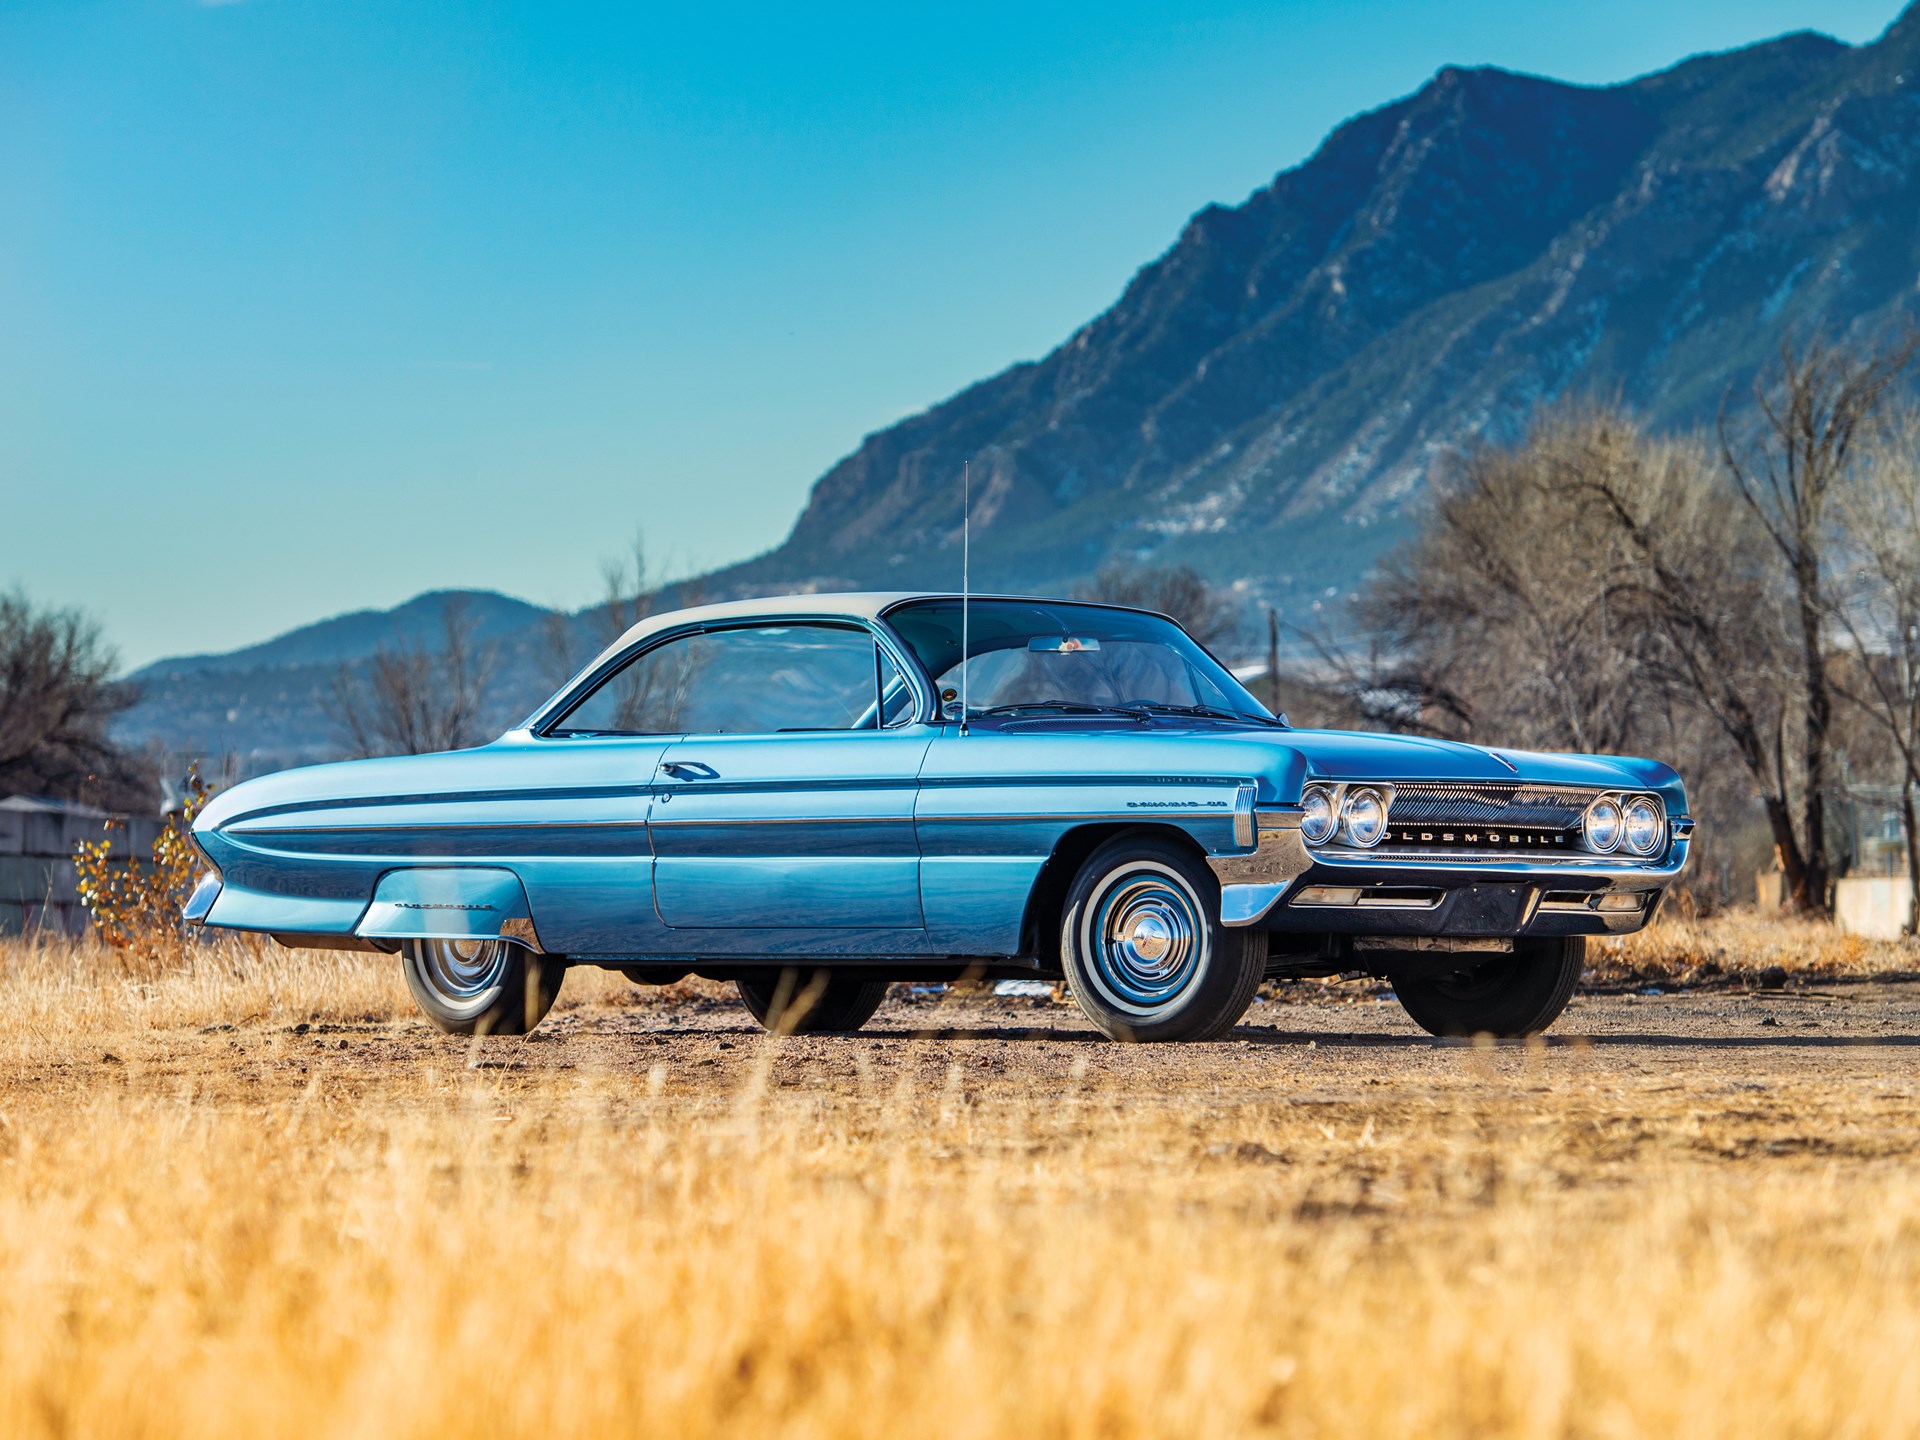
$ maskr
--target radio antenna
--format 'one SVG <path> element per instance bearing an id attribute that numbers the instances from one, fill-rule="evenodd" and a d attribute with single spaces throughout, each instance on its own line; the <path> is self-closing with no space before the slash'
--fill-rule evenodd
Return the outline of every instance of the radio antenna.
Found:
<path id="1" fill-rule="evenodd" d="M 962 603 L 961 708 L 959 735 L 967 735 L 969 698 L 970 608 L 970 461 L 963 461 L 963 578 Z"/>

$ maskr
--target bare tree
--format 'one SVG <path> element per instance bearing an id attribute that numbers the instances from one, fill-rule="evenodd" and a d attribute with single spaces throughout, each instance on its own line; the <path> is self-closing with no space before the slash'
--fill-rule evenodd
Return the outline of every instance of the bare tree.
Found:
<path id="1" fill-rule="evenodd" d="M 1237 606 L 1189 566 L 1142 566 L 1116 561 L 1103 566 L 1089 583 L 1076 592 L 1078 598 L 1153 610 L 1176 620 L 1203 645 L 1212 646 L 1231 637 L 1237 623 Z"/>
<path id="2" fill-rule="evenodd" d="M 1901 810 L 1911 894 L 1906 933 L 1920 935 L 1920 826 L 1916 826 L 1915 788 L 1920 786 L 1920 414 L 1906 408 L 1873 439 L 1863 462 L 1836 496 L 1841 542 L 1831 598 L 1834 627 L 1848 651 L 1849 664 L 1835 673 L 1834 690 L 1880 729 L 1898 757 Z"/>
<path id="3" fill-rule="evenodd" d="M 660 602 L 660 588 L 654 563 L 650 559 L 644 531 L 636 531 L 625 554 L 610 557 L 602 562 L 603 600 L 595 611 L 604 643 L 611 643 L 633 626 L 652 615 Z"/>
<path id="4" fill-rule="evenodd" d="M 23 593 L 0 596 L 0 790 L 85 800 L 117 808 L 152 808 L 157 794 L 156 778 L 140 761 L 117 746 L 108 735 L 112 720 L 135 704 L 137 691 L 112 678 L 118 662 L 95 622 L 75 610 L 37 609 Z"/>
<path id="5" fill-rule="evenodd" d="M 625 554 L 607 557 L 601 564 L 602 599 L 578 617 L 556 609 L 544 621 L 544 668 L 551 683 L 557 686 L 569 679 L 597 649 L 615 641 L 633 625 L 649 617 L 659 606 L 661 590 L 643 531 L 636 531 Z M 594 649 L 583 651 L 581 629 L 588 629 Z"/>
<path id="6" fill-rule="evenodd" d="M 1722 482 L 1704 448 L 1688 440 L 1653 441 L 1621 416 L 1614 419 L 1637 439 L 1562 468 L 1561 481 L 1607 518 L 1620 544 L 1606 580 L 1621 614 L 1638 637 L 1634 683 L 1638 697 L 1680 734 L 1694 715 L 1711 722 L 1762 804 L 1767 827 L 1796 904 L 1822 903 L 1825 890 L 1808 886 L 1805 771 L 1797 764 L 1794 697 L 1801 689 L 1790 605 L 1753 512 Z"/>
<path id="7" fill-rule="evenodd" d="M 660 732 L 676 726 L 697 677 L 696 651 L 683 646 L 674 648 L 670 656 L 648 657 L 625 667 L 608 682 L 616 701 L 611 722 L 616 728 Z M 596 609 L 598 628 L 609 645 L 660 608 L 663 588 L 657 584 L 643 533 L 636 533 L 627 554 L 602 562 L 605 599 Z M 679 606 L 699 604 L 698 592 L 685 592 L 676 599 Z"/>
<path id="8" fill-rule="evenodd" d="M 1720 773 L 1735 764 L 1761 806 L 1795 906 L 1824 911 L 1834 862 L 1828 810 L 1848 748 L 1836 728 L 1835 699 L 1856 698 L 1900 738 L 1901 767 L 1920 785 L 1910 707 L 1920 712 L 1910 671 L 1920 658 L 1920 546 L 1894 522 L 1920 452 L 1920 423 L 1895 452 L 1881 447 L 1895 390 L 1916 353 L 1912 335 L 1873 349 L 1851 350 L 1820 341 L 1786 348 L 1755 384 L 1753 422 L 1741 428 L 1723 414 L 1715 456 L 1691 438 L 1654 439 L 1617 407 L 1562 405 L 1544 413 L 1522 445 L 1472 451 L 1441 490 L 1422 534 L 1385 563 L 1360 600 L 1376 644 L 1367 654 L 1324 646 L 1320 670 L 1365 714 L 1376 721 L 1476 739 L 1593 751 L 1656 751 L 1708 759 L 1706 790 L 1732 795 Z M 1851 636 L 1852 659 L 1838 667 L 1835 634 Z M 1879 741 L 1852 744 L 1855 757 L 1872 766 Z"/>
<path id="9" fill-rule="evenodd" d="M 1753 396 L 1760 423 L 1752 439 L 1737 441 L 1723 409 L 1720 427 L 1720 455 L 1737 491 L 1785 565 L 1790 585 L 1800 649 L 1799 733 L 1804 781 L 1803 816 L 1804 844 L 1786 876 L 1801 909 L 1826 909 L 1829 877 L 1826 811 L 1834 696 L 1826 662 L 1826 630 L 1832 610 L 1824 591 L 1834 543 L 1833 499 L 1848 477 L 1861 443 L 1871 441 L 1894 390 L 1912 364 L 1917 339 L 1910 333 L 1884 346 L 1855 351 L 1817 337 L 1800 346 L 1784 342 L 1774 365 L 1756 379 Z"/>
<path id="10" fill-rule="evenodd" d="M 1583 493 L 1577 478 L 1595 469 L 1638 462 L 1642 438 L 1624 418 L 1603 410 L 1557 410 L 1544 416 L 1524 445 L 1470 451 L 1441 487 L 1427 525 L 1414 543 L 1388 559 L 1362 596 L 1359 613 L 1396 659 L 1384 666 L 1374 653 L 1349 685 L 1382 718 L 1443 734 L 1496 736 L 1504 743 L 1592 752 L 1619 749 L 1646 719 L 1647 637 L 1617 590 L 1617 574 L 1630 550 L 1609 516 Z"/>
<path id="11" fill-rule="evenodd" d="M 1738 826 L 1752 788 L 1762 799 L 1769 831 L 1794 865 L 1803 851 L 1800 774 L 1788 752 L 1792 731 L 1785 702 L 1798 653 L 1784 612 L 1779 574 L 1757 521 L 1699 443 L 1649 438 L 1628 415 L 1606 406 L 1564 405 L 1542 414 L 1526 442 L 1469 453 L 1441 490 L 1422 534 L 1387 561 L 1362 593 L 1359 609 L 1373 636 L 1365 648 L 1321 646 L 1320 681 L 1373 723 L 1493 743 L 1540 748 L 1669 754 L 1687 766 L 1697 791 Z"/>
<path id="12" fill-rule="evenodd" d="M 464 602 L 456 597 L 444 606 L 442 647 L 435 651 L 414 643 L 381 648 L 361 667 L 342 665 L 336 674 L 329 709 L 354 752 L 362 755 L 417 754 L 464 748 L 485 741 L 484 711 L 497 658 L 493 645 L 475 643 L 475 623 Z"/>

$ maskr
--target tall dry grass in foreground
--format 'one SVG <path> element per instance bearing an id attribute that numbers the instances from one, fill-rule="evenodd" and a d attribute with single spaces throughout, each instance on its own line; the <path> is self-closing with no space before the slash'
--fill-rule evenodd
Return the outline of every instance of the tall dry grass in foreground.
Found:
<path id="1" fill-rule="evenodd" d="M 127 977 L 101 952 L 8 946 L 0 962 L 0 1434 L 49 1435 L 781 1434 L 827 1436 L 1899 1435 L 1920 1431 L 1920 1177 L 1910 1163 L 1920 1084 L 1884 1055 L 1809 1075 L 1623 1066 L 1579 1050 L 1419 1048 L 1362 1061 L 1322 1050 L 1205 1046 L 1189 1070 L 1135 1050 L 884 1039 L 739 1041 L 725 1057 L 613 1027 L 625 982 L 589 979 L 591 1008 L 553 1037 L 470 1045 L 426 1037 L 404 1016 L 404 991 L 382 961 L 237 946 L 205 953 L 186 974 Z M 1040 1084 L 1041 1050 L 1075 1054 Z M 288 1025 L 332 1018 L 323 1041 Z"/>

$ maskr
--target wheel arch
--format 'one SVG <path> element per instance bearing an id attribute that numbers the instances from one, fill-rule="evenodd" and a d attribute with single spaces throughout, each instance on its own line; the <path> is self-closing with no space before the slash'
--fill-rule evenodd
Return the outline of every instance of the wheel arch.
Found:
<path id="1" fill-rule="evenodd" d="M 1081 824 L 1062 833 L 1035 878 L 1026 903 L 1021 926 L 1022 951 L 1036 957 L 1047 970 L 1060 973 L 1059 933 L 1061 916 L 1069 887 L 1089 857 L 1105 843 L 1123 834 L 1172 841 L 1204 860 L 1206 849 L 1187 831 L 1174 824 L 1121 821 Z"/>

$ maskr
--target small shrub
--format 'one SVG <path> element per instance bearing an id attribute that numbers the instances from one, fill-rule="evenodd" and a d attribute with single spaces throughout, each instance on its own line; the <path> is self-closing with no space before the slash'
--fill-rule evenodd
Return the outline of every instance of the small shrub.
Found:
<path id="1" fill-rule="evenodd" d="M 177 954 L 189 931 L 180 911 L 206 861 L 191 839 L 192 822 L 214 793 L 195 768 L 188 771 L 185 802 L 171 814 L 152 846 L 149 859 L 130 855 L 124 862 L 111 859 L 115 831 L 126 832 L 124 820 L 108 819 L 104 839 L 78 844 L 74 860 L 80 894 L 101 940 L 151 963 Z"/>

